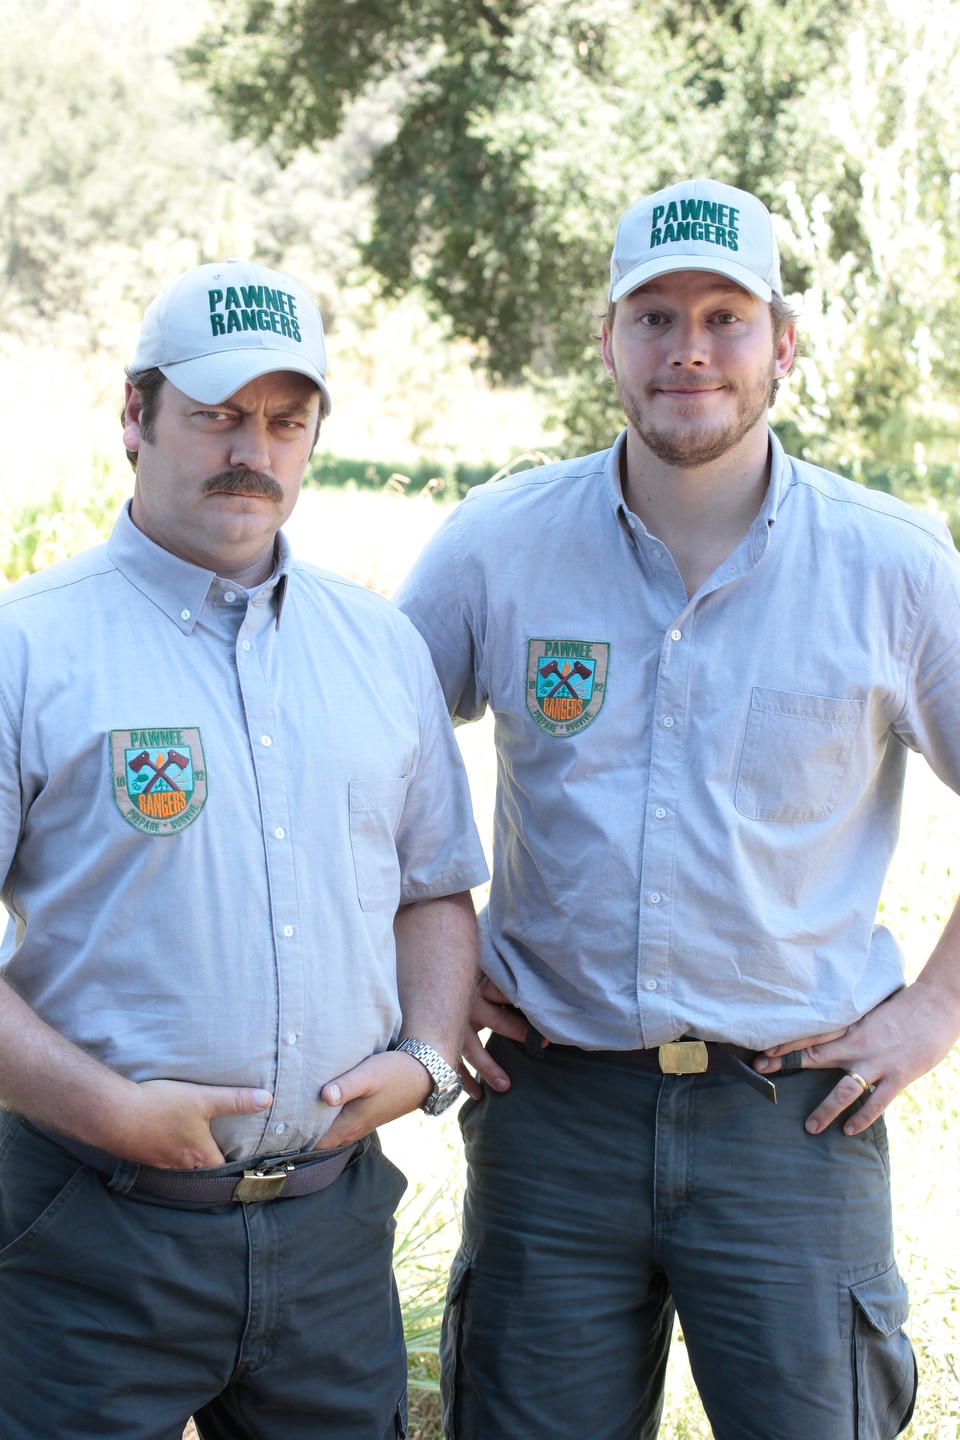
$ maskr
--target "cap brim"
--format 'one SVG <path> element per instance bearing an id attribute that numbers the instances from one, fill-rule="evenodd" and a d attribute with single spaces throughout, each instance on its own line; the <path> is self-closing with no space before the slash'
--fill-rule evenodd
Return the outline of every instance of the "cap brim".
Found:
<path id="1" fill-rule="evenodd" d="M 263 375 L 285 371 L 302 374 L 317 384 L 321 399 L 321 418 L 328 416 L 332 409 L 331 397 L 325 379 L 311 362 L 292 353 L 271 349 L 243 350 L 234 349 L 170 364 L 163 364 L 158 367 L 169 381 L 190 398 L 204 404 L 220 404 L 249 382 Z"/>
<path id="2" fill-rule="evenodd" d="M 648 261 L 633 268 L 612 287 L 609 293 L 610 302 L 615 302 L 647 283 L 664 274 L 685 271 L 704 271 L 724 276 L 766 303 L 770 302 L 774 293 L 772 287 L 746 267 L 728 259 L 717 259 L 696 255 L 674 255 L 669 258 Z"/>

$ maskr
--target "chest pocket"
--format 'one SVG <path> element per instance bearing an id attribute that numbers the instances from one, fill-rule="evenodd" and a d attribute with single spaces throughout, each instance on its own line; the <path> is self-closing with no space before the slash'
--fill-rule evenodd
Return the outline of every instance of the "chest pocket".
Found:
<path id="1" fill-rule="evenodd" d="M 797 823 L 819 820 L 831 814 L 837 803 L 861 718 L 864 702 L 755 687 L 742 750 L 736 790 L 736 809 L 748 819 Z"/>
<path id="2" fill-rule="evenodd" d="M 362 910 L 371 911 L 398 906 L 401 892 L 401 877 L 395 837 L 403 807 L 408 782 L 406 778 L 354 780 L 349 781 L 350 834 L 359 901 Z"/>

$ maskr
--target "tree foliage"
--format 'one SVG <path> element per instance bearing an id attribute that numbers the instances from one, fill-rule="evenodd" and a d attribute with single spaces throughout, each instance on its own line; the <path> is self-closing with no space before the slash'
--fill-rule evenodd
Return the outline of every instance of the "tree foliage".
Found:
<path id="1" fill-rule="evenodd" d="M 266 263 L 287 264 L 321 295 L 327 315 L 336 309 L 336 291 L 356 262 L 357 225 L 366 208 L 360 180 L 383 131 L 382 106 L 354 106 L 351 122 L 321 156 L 304 151 L 283 171 L 270 154 L 228 139 L 202 85 L 184 82 L 165 52 L 170 42 L 152 31 L 148 16 L 124 30 L 99 24 L 93 6 L 57 0 L 0 0 L 0 292 L 4 333 L 39 343 L 51 342 L 89 351 L 121 349 L 128 322 L 132 334 L 144 306 L 166 280 L 183 267 L 232 254 L 255 254 Z"/>
<path id="2" fill-rule="evenodd" d="M 363 252 L 390 294 L 421 286 L 455 331 L 478 345 L 494 378 L 528 373 L 551 391 L 572 442 L 605 444 L 617 411 L 591 341 L 604 303 L 604 280 L 615 221 L 634 197 L 684 175 L 708 173 L 758 193 L 782 217 L 786 288 L 806 298 L 812 337 L 782 421 L 792 437 L 819 458 L 855 466 L 879 452 L 912 457 L 925 400 L 924 371 L 938 370 L 938 421 L 956 430 L 960 379 L 946 317 L 957 296 L 957 8 L 946 0 L 855 0 L 844 6 L 813 0 L 396 0 L 217 0 L 217 21 L 189 51 L 191 73 L 203 76 L 234 135 L 269 143 L 284 160 L 339 133 L 352 104 L 392 78 L 403 86 L 393 131 L 372 155 L 373 219 Z"/>

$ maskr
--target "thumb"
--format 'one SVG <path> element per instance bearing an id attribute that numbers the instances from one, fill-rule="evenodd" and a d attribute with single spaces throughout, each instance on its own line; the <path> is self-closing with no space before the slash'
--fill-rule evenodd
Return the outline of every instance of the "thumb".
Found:
<path id="1" fill-rule="evenodd" d="M 258 1088 L 236 1087 L 214 1087 L 215 1091 L 210 1109 L 210 1115 L 241 1114 L 254 1114 L 269 1108 L 274 1101 L 271 1092 Z"/>
<path id="2" fill-rule="evenodd" d="M 367 1073 L 371 1057 L 367 1057 L 356 1066 L 342 1075 L 326 1083 L 321 1089 L 320 1098 L 323 1103 L 332 1107 L 340 1106 L 369 1093 L 374 1078 Z"/>

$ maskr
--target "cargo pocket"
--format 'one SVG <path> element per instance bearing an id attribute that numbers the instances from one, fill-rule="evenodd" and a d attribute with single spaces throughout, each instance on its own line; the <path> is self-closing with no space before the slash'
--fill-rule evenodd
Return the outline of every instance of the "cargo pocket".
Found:
<path id="1" fill-rule="evenodd" d="M 439 1352 L 440 1361 L 441 1411 L 444 1440 L 457 1440 L 459 1433 L 459 1392 L 461 1381 L 461 1348 L 466 1300 L 472 1266 L 471 1258 L 462 1245 L 454 1256 L 447 1290 Z"/>
<path id="2" fill-rule="evenodd" d="M 408 784 L 408 778 L 391 779 L 353 780 L 349 782 L 350 835 L 360 907 L 365 912 L 398 907 L 401 893 L 401 875 L 395 835 L 401 817 Z"/>
<path id="3" fill-rule="evenodd" d="M 891 1440 L 907 1426 L 913 1413 L 917 1387 L 917 1368 L 911 1343 L 902 1328 L 909 1312 L 907 1288 L 894 1264 L 882 1274 L 847 1285 L 848 1294 L 856 1411 L 856 1440 Z"/>
<path id="4" fill-rule="evenodd" d="M 398 1403 L 395 1420 L 395 1428 L 397 1440 L 405 1440 L 408 1429 L 408 1395 L 406 1387 Z"/>

